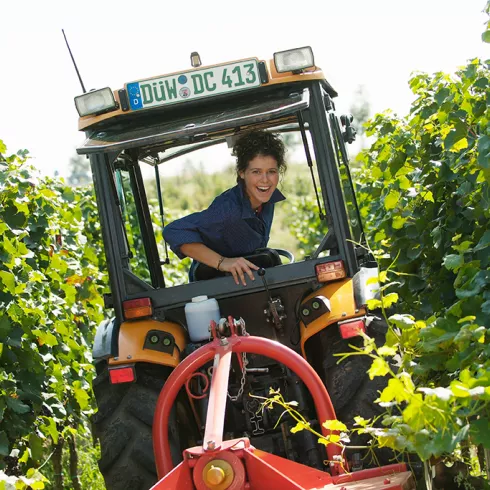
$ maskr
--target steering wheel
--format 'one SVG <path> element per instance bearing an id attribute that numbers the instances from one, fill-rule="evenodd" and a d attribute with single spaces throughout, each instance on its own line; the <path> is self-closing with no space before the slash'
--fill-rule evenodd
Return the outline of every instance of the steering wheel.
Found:
<path id="1" fill-rule="evenodd" d="M 295 258 L 292 252 L 289 251 L 284 249 L 276 249 L 278 248 L 274 249 L 278 254 L 279 255 L 288 259 L 289 263 L 293 263 L 295 262 Z"/>

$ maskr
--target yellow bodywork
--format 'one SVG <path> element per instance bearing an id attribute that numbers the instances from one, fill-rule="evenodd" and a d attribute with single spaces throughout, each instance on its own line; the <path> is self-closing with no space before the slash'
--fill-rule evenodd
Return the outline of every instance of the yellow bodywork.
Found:
<path id="1" fill-rule="evenodd" d="M 302 354 L 306 359 L 305 350 L 305 344 L 307 340 L 328 326 L 334 323 L 352 318 L 364 316 L 367 311 L 363 308 L 358 309 L 355 303 L 352 278 L 327 284 L 305 298 L 305 301 L 317 296 L 324 296 L 330 300 L 331 312 L 325 314 L 305 326 L 303 322 L 300 323 L 301 343 Z"/>
<path id="2" fill-rule="evenodd" d="M 277 84 L 297 82 L 308 80 L 321 80 L 325 78 L 322 70 L 317 67 L 309 68 L 298 74 L 293 74 L 292 72 L 280 73 L 276 71 L 275 65 L 273 60 L 269 60 L 266 64 L 268 71 L 269 81 L 261 85 L 261 87 L 266 87 Z M 133 110 L 123 111 L 120 107 L 120 100 L 118 90 L 114 90 L 114 97 L 119 106 L 117 110 L 98 115 L 90 115 L 79 118 L 78 129 L 83 131 L 95 124 L 108 120 L 115 117 L 134 114 Z M 184 70 L 190 73 L 194 71 L 221 65 L 221 63 L 218 65 L 210 65 L 206 67 L 202 66 L 193 70 Z M 174 75 L 182 72 L 174 72 L 161 75 L 162 76 Z M 229 61 L 232 63 L 239 62 L 244 60 Z M 146 110 L 151 110 L 154 108 L 150 108 Z"/>
<path id="3" fill-rule="evenodd" d="M 168 366 L 175 367 L 180 363 L 180 352 L 183 352 L 186 345 L 186 333 L 183 327 L 179 324 L 167 321 L 161 322 L 154 320 L 141 320 L 139 321 L 125 322 L 121 324 L 118 338 L 119 354 L 117 358 L 110 358 L 109 365 L 114 366 L 114 365 L 143 362 Z M 178 347 L 172 354 L 149 349 L 144 349 L 145 340 L 148 332 L 155 330 L 168 333 L 174 337 L 175 343 Z"/>
<path id="4" fill-rule="evenodd" d="M 180 363 L 180 353 L 185 349 L 187 336 L 183 327 L 179 324 L 167 321 L 163 322 L 148 320 L 125 322 L 121 324 L 118 341 L 119 349 L 119 357 L 109 359 L 109 366 L 141 362 L 157 364 L 174 367 Z M 331 324 L 366 315 L 366 309 L 356 307 L 354 296 L 352 278 L 327 284 L 305 298 L 304 302 L 316 296 L 325 296 L 330 300 L 331 312 L 325 314 L 305 326 L 303 322 L 300 323 L 301 345 L 302 354 L 306 359 L 305 348 L 305 342 Z M 143 348 L 148 332 L 154 330 L 170 333 L 174 338 L 178 348 L 171 354 Z"/>

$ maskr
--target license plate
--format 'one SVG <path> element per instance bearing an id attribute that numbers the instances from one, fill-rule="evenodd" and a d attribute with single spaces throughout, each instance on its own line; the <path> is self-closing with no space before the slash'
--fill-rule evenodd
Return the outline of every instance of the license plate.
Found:
<path id="1" fill-rule="evenodd" d="M 131 109 L 135 110 L 173 104 L 190 100 L 209 97 L 253 88 L 260 85 L 257 60 L 253 59 L 217 66 L 133 82 L 126 84 Z"/>

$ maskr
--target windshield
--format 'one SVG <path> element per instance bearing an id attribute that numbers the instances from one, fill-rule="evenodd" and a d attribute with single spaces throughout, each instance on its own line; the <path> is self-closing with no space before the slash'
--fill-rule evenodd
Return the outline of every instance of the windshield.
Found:
<path id="1" fill-rule="evenodd" d="M 224 138 L 220 140 L 197 144 L 185 145 L 135 161 L 134 165 L 140 170 L 148 203 L 159 260 L 167 287 L 188 283 L 191 258 L 180 259 L 163 240 L 162 230 L 165 226 L 182 217 L 207 209 L 216 197 L 237 185 L 236 159 L 232 154 L 232 147 L 237 138 Z M 275 132 L 286 147 L 287 171 L 280 176 L 278 188 L 286 199 L 275 204 L 270 236 L 267 246 L 274 249 L 284 249 L 291 253 L 295 261 L 301 261 L 313 254 L 328 230 L 325 219 L 321 221 L 319 207 L 325 212 L 325 204 L 322 199 L 315 159 L 311 147 L 311 139 L 306 131 L 312 168 L 308 164 L 307 154 L 298 127 L 289 125 L 277 128 Z M 131 185 L 132 165 L 117 164 L 116 183 L 130 256 L 129 262 L 132 273 L 151 285 L 151 276 L 141 237 L 142 225 L 133 195 L 135 187 Z M 280 261 L 286 266 L 292 259 L 283 254 Z M 315 185 L 319 196 L 317 201 Z M 322 255 L 329 255 L 327 249 Z"/>
<path id="2" fill-rule="evenodd" d="M 87 134 L 88 139 L 78 153 L 90 153 L 96 191 L 104 206 L 100 207 L 106 251 L 111 257 L 112 276 L 121 288 L 121 299 L 174 286 L 180 286 L 165 293 L 152 296 L 159 305 L 176 304 L 200 291 L 197 284 L 188 284 L 196 278 L 196 261 L 207 265 L 211 272 L 196 279 L 215 279 L 217 271 L 222 274 L 232 271 L 229 259 L 246 256 L 255 266 L 263 267 L 250 256 L 266 253 L 265 267 L 271 268 L 267 275 L 271 288 L 293 281 L 310 281 L 316 277 L 315 263 L 342 260 L 349 277 L 357 271 L 362 239 L 352 180 L 348 171 L 343 134 L 328 98 L 320 82 L 258 91 L 228 100 L 163 110 L 155 109 L 141 115 L 130 114 L 107 127 L 100 127 Z M 258 132 L 284 144 L 287 172 L 280 172 L 277 155 L 272 154 L 277 163 L 277 178 L 257 179 L 248 173 L 248 165 L 258 154 L 247 159 L 240 171 L 243 186 L 237 188 L 237 158 L 232 154 L 237 142 L 252 132 Z M 207 283 L 207 292 L 217 295 L 238 293 L 230 281 L 237 286 L 237 277 L 229 277 Z M 206 214 L 206 233 L 200 222 L 183 241 L 167 232 L 178 228 L 187 233 L 179 224 L 195 219 L 194 213 Z M 212 253 L 200 259 L 187 246 L 202 242 Z M 232 226 L 219 214 L 231 206 L 238 218 Z M 271 170 L 261 166 L 267 163 L 262 160 L 254 171 L 268 176 Z M 227 203 L 223 206 L 221 194 L 228 192 Z M 239 245 L 238 251 L 231 250 L 230 243 Z M 267 151 L 260 156 L 272 156 Z M 216 198 L 219 205 L 212 205 Z"/>

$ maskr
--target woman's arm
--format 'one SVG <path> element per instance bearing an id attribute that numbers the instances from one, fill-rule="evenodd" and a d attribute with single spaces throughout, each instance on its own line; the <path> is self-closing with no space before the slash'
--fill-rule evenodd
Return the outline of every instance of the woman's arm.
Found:
<path id="1" fill-rule="evenodd" d="M 245 274 L 249 276 L 251 280 L 255 280 L 251 269 L 258 271 L 259 267 L 242 257 L 232 258 L 224 258 L 219 254 L 215 252 L 205 245 L 201 243 L 187 243 L 180 246 L 180 250 L 183 254 L 209 266 L 225 272 L 230 272 L 238 286 L 240 280 L 244 286 L 246 285 Z"/>

